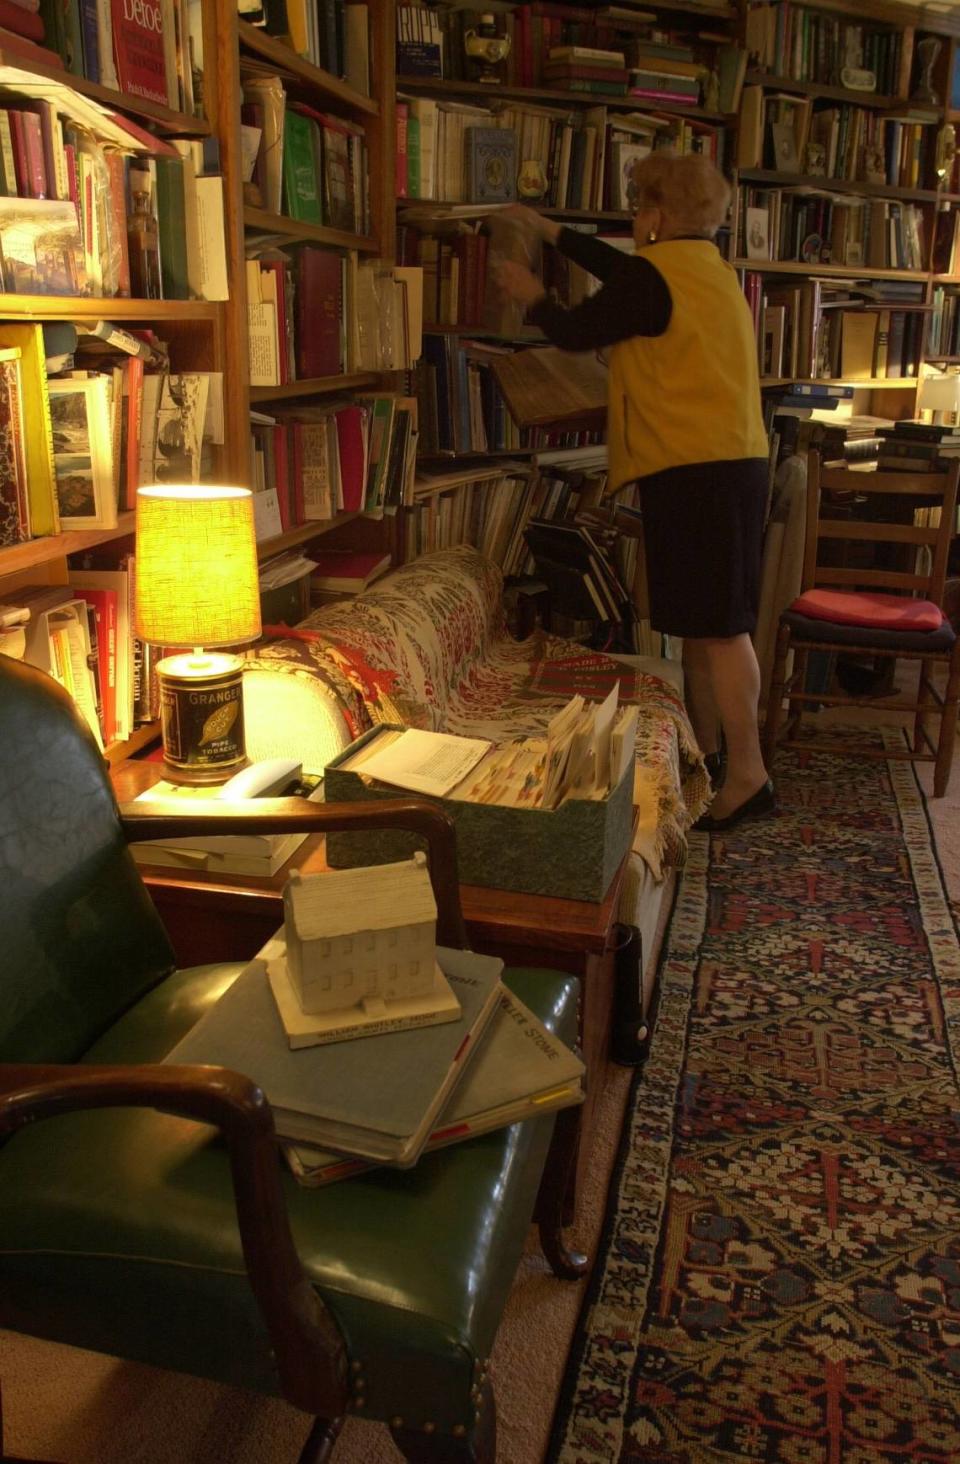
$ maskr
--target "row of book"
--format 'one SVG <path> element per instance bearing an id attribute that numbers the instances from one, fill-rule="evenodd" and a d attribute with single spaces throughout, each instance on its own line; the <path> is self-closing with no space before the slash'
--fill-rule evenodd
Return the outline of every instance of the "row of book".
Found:
<path id="1" fill-rule="evenodd" d="M 885 268 L 922 271 L 927 267 L 927 239 L 924 212 L 920 205 L 881 198 L 865 199 L 806 189 L 744 187 L 739 192 L 737 256 L 746 259 L 803 262 L 815 267 L 819 263 L 833 263 L 852 267 Z"/>
<path id="2" fill-rule="evenodd" d="M 251 386 L 270 387 L 296 380 L 367 371 L 407 369 L 420 354 L 423 312 L 423 275 L 420 267 L 387 266 L 378 261 L 360 259 L 354 250 L 341 255 L 312 245 L 264 250 L 253 239 L 248 247 L 256 252 L 246 261 L 246 279 Z"/>
<path id="3" fill-rule="evenodd" d="M 70 321 L 39 325 L 12 321 L 0 323 L 0 399 L 3 409 L 3 431 L 0 435 L 0 547 L 51 533 L 116 528 L 119 513 L 133 508 L 139 484 L 165 481 L 198 482 L 208 468 L 209 448 L 223 441 L 222 374 L 171 371 L 167 346 L 150 331 L 130 332 L 100 321 L 79 331 Z"/>
<path id="4" fill-rule="evenodd" d="M 0 109 L 0 243 L 4 289 L 11 293 L 223 299 L 227 296 L 223 194 L 216 140 L 166 142 L 58 82 L 0 66 L 0 87 L 9 87 L 11 105 Z"/>
<path id="5" fill-rule="evenodd" d="M 943 184 L 938 172 L 937 129 L 932 117 L 883 116 L 867 108 L 846 103 L 835 105 L 780 93 L 772 93 L 757 84 L 743 89 L 737 144 L 737 165 L 742 169 L 760 168 L 894 187 L 935 189 Z"/>
<path id="6" fill-rule="evenodd" d="M 504 80 L 512 86 L 553 87 L 566 68 L 556 64 L 568 60 L 590 62 L 591 56 L 570 57 L 570 50 L 601 52 L 600 69 L 603 53 L 619 55 L 619 68 L 665 69 L 658 65 L 647 67 L 645 63 L 675 63 L 666 70 L 687 80 L 713 59 L 717 48 L 716 31 L 699 31 L 695 17 L 691 19 L 692 30 L 684 27 L 682 17 L 669 29 L 651 12 L 612 5 L 592 7 L 537 0 L 496 13 L 497 30 L 511 41 L 503 69 Z M 465 8 L 433 9 L 417 6 L 399 6 L 398 15 L 397 71 L 400 77 L 440 77 L 458 80 L 473 80 L 470 61 L 465 52 L 464 39 L 467 30 L 476 29 L 482 12 Z M 603 84 L 603 75 L 596 78 L 568 78 Z"/>
<path id="7" fill-rule="evenodd" d="M 137 725 L 157 719 L 159 712 L 159 693 L 155 668 L 165 649 L 147 645 L 133 634 L 134 554 L 124 554 L 109 568 L 103 566 L 96 554 L 75 557 L 82 563 L 89 561 L 90 567 L 69 569 L 67 584 L 21 586 L 9 593 L 10 602 L 30 613 L 25 625 L 23 659 L 51 675 L 70 693 L 102 748 L 130 737 Z"/>
<path id="8" fill-rule="evenodd" d="M 242 72 L 241 132 L 245 164 L 244 183 L 247 202 L 306 223 L 366 235 L 370 225 L 367 145 L 364 126 L 345 118 L 322 112 L 307 103 L 288 96 L 281 78 L 246 60 Z"/>
<path id="9" fill-rule="evenodd" d="M 743 289 L 753 316 L 762 375 L 812 382 L 846 376 L 839 368 L 843 355 L 844 324 L 831 325 L 834 316 L 847 318 L 847 365 L 856 369 L 858 379 L 915 375 L 924 335 L 915 322 L 926 317 L 916 308 L 923 304 L 923 284 L 910 281 L 840 282 L 813 278 L 776 284 L 754 271 L 744 272 Z M 884 343 L 875 325 L 870 350 L 870 370 L 866 370 L 867 350 L 863 335 L 855 341 L 857 329 L 864 331 L 868 311 L 877 323 L 889 316 Z"/>
<path id="10" fill-rule="evenodd" d="M 657 117 L 646 113 L 609 113 L 605 106 L 590 107 L 577 117 L 562 108 L 501 103 L 489 108 L 422 97 L 401 96 L 397 106 L 396 194 L 401 198 L 445 201 L 498 202 L 516 199 L 519 169 L 538 164 L 543 202 L 552 207 L 625 211 L 632 205 L 631 172 L 634 163 L 655 150 L 702 153 L 722 168 L 724 157 L 724 129 L 698 119 Z M 496 156 L 497 186 L 491 188 L 488 158 Z"/>
<path id="11" fill-rule="evenodd" d="M 6 53 L 57 67 L 118 92 L 148 99 L 189 115 L 202 115 L 203 71 L 202 0 L 154 0 L 149 4 L 118 3 L 114 0 L 59 0 L 33 5 L 16 0 L 4 0 L 0 8 L 0 45 Z"/>
<path id="12" fill-rule="evenodd" d="M 929 331 L 924 355 L 934 358 L 960 356 L 960 296 L 954 291 L 936 285 L 932 295 L 932 307 L 929 320 Z"/>
<path id="13" fill-rule="evenodd" d="M 340 513 L 384 513 L 412 501 L 418 430 L 417 400 L 388 392 L 315 406 L 299 405 L 273 415 L 256 412 L 252 419 L 252 468 L 257 538 L 268 539 L 302 523 L 331 521 Z"/>
<path id="14" fill-rule="evenodd" d="M 334 76 L 342 79 L 363 95 L 370 95 L 369 6 L 359 0 L 298 0 L 266 0 L 238 0 L 237 7 L 240 18 L 262 29 L 287 44 L 298 55 Z"/>
<path id="15" fill-rule="evenodd" d="M 909 71 L 912 47 L 912 35 L 905 36 L 902 30 L 889 23 L 860 21 L 795 4 L 790 0 L 776 0 L 772 3 L 752 4 L 747 9 L 745 39 L 748 52 L 760 67 L 780 77 L 826 85 L 843 86 L 842 72 L 847 68 L 865 69 L 873 73 L 876 92 L 890 96 L 901 95 L 900 79 L 902 71 Z"/>

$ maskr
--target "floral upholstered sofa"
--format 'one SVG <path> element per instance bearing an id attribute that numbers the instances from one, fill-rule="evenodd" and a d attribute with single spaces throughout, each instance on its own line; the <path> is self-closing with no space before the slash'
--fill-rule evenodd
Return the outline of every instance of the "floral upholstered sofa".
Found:
<path id="1" fill-rule="evenodd" d="M 428 729 L 501 739 L 541 732 L 557 708 L 577 692 L 595 700 L 607 694 L 614 678 L 620 679 L 620 696 L 639 705 L 635 801 L 641 810 L 630 875 L 625 882 L 620 917 L 633 924 L 638 890 L 647 877 L 659 881 L 667 867 L 682 862 L 686 830 L 706 804 L 709 784 L 679 693 L 672 683 L 540 631 L 520 643 L 507 634 L 502 602 L 502 577 L 498 568 L 470 547 L 461 547 L 430 554 L 388 575 L 355 599 L 319 607 L 297 628 L 276 627 L 251 654 L 245 679 L 248 715 L 261 729 L 261 737 L 247 735 L 256 756 L 290 748 L 291 735 L 304 765 L 327 762 L 342 745 L 377 722 L 393 722 Z M 304 700 L 294 697 L 290 677 L 302 692 L 305 679 L 314 697 L 322 697 L 336 724 L 321 752 L 310 747 Z"/>

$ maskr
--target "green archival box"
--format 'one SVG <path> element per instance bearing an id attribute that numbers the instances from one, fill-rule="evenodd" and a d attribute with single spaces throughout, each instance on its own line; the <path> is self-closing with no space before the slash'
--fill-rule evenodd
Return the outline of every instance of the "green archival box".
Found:
<path id="1" fill-rule="evenodd" d="M 460 881 L 464 883 L 519 892 L 600 903 L 630 847 L 633 827 L 633 760 L 618 786 L 603 800 L 569 799 L 554 810 L 520 808 L 443 798 L 435 800 L 449 813 L 457 828 Z M 401 860 L 425 845 L 416 836 L 390 831 L 374 831 L 366 833 L 328 833 L 327 856 L 330 866 L 339 868 Z M 365 801 L 410 796 L 400 789 L 340 767 L 384 728 L 378 724 L 346 748 L 325 768 L 325 802 Z"/>

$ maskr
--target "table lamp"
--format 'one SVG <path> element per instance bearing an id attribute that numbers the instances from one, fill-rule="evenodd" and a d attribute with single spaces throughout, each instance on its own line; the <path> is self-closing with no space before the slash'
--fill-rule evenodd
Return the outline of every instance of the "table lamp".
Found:
<path id="1" fill-rule="evenodd" d="M 221 650 L 255 640 L 261 629 L 258 572 L 251 491 L 246 488 L 194 484 L 147 486 L 136 492 L 135 633 L 144 641 L 171 649 L 185 647 L 183 654 L 165 655 L 156 668 L 159 680 L 165 772 L 172 781 L 191 783 L 214 783 L 226 780 L 246 763 L 242 693 L 242 658 Z"/>
<path id="2" fill-rule="evenodd" d="M 918 385 L 917 407 L 919 411 L 931 411 L 933 415 L 933 423 L 943 424 L 943 415 L 947 413 L 956 414 L 960 409 L 960 374 L 955 373 L 921 375 Z"/>

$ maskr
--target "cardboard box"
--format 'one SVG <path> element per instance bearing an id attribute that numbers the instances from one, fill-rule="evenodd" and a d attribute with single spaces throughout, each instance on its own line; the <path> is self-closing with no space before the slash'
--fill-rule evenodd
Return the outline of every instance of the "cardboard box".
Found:
<path id="1" fill-rule="evenodd" d="M 450 815 L 457 827 L 460 882 L 525 893 L 601 902 L 631 844 L 633 824 L 633 761 L 620 783 L 604 800 L 568 800 L 555 810 L 525 809 L 442 798 L 437 800 Z M 362 833 L 332 833 L 327 836 L 327 859 L 334 868 L 407 859 L 423 842 L 414 835 L 380 830 Z M 402 798 L 410 794 L 340 766 L 383 729 L 379 726 L 362 735 L 327 766 L 325 773 L 325 802 Z"/>

